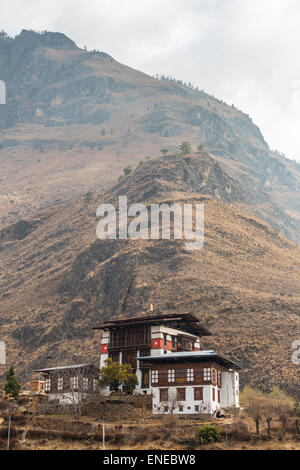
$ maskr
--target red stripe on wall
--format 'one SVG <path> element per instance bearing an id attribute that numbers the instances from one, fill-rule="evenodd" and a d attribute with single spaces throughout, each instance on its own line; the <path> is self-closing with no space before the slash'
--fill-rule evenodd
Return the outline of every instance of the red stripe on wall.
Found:
<path id="1" fill-rule="evenodd" d="M 163 349 L 172 350 L 172 343 L 171 341 L 167 341 L 167 343 L 168 344 L 164 345 L 164 340 L 160 338 L 154 339 L 156 338 L 152 339 L 152 349 L 158 349 L 162 348 Z"/>

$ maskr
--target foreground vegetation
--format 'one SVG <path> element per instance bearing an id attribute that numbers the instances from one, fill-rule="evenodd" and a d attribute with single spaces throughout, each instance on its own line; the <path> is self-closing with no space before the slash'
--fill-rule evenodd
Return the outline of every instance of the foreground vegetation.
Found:
<path id="1" fill-rule="evenodd" d="M 94 402 L 87 403 L 80 420 L 74 418 L 71 411 L 42 403 L 36 408 L 32 397 L 22 395 L 16 400 L 2 396 L 0 403 L 0 449 L 6 448 L 7 441 L 8 417 L 11 416 L 11 449 L 102 449 L 103 423 L 105 423 L 106 449 L 229 449 L 300 449 L 299 416 L 299 407 L 297 403 L 278 389 L 274 389 L 270 394 L 264 394 L 256 389 L 246 387 L 241 394 L 242 410 L 237 416 L 228 411 L 222 419 L 213 419 L 209 416 L 186 416 L 166 415 L 157 417 L 152 415 L 150 397 L 113 394 L 110 398 L 99 397 Z"/>

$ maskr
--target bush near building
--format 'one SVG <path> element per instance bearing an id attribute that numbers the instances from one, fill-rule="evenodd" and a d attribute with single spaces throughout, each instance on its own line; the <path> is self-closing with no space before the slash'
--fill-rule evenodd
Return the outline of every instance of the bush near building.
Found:
<path id="1" fill-rule="evenodd" d="M 221 440 L 220 433 L 219 429 L 215 426 L 207 425 L 203 425 L 198 427 L 198 440 L 201 446 L 202 445 L 209 444 L 214 442 L 218 442 Z"/>

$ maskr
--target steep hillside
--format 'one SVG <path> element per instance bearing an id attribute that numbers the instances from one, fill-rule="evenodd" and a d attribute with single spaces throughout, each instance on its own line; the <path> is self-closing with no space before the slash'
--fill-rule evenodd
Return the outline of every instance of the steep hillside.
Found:
<path id="1" fill-rule="evenodd" d="M 2 34 L 0 38 L 0 78 L 7 83 L 7 105 L 0 105 L 0 226 L 6 226 L 41 208 L 83 195 L 88 191 L 100 191 L 115 181 L 128 164 L 136 166 L 139 161 L 158 154 L 161 148 L 167 148 L 172 153 L 183 140 L 190 141 L 195 149 L 201 143 L 221 165 L 224 170 L 239 182 L 254 204 L 258 215 L 292 240 L 299 241 L 300 224 L 299 207 L 300 166 L 270 151 L 259 130 L 247 115 L 211 96 L 178 83 L 158 80 L 118 63 L 106 53 L 96 51 L 90 52 L 77 48 L 73 41 L 59 33 L 37 33 L 24 30 L 14 40 Z"/>
<path id="2" fill-rule="evenodd" d="M 297 368 L 291 361 L 291 343 L 299 337 L 300 297 L 299 293 L 300 249 L 262 221 L 245 213 L 248 206 L 247 195 L 238 183 L 223 172 L 219 165 L 205 153 L 185 157 L 171 156 L 151 160 L 139 166 L 135 172 L 104 193 L 93 196 L 92 201 L 84 197 L 44 210 L 18 224 L 5 228 L 0 234 L 0 275 L 1 335 L 7 341 L 9 362 L 15 364 L 24 378 L 29 377 L 33 368 L 69 361 L 73 353 L 91 358 L 99 355 L 99 333 L 91 332 L 91 327 L 106 319 L 147 313 L 149 304 L 154 303 L 154 312 L 191 311 L 200 313 L 203 323 L 213 331 L 215 335 L 204 340 L 201 347 L 213 348 L 237 360 L 244 367 L 241 376 L 242 384 L 249 383 L 268 390 L 275 384 L 296 395 L 298 388 Z M 95 233 L 97 221 L 95 210 L 101 202 L 117 204 L 119 195 L 127 194 L 130 202 L 141 202 L 148 204 L 155 202 L 202 202 L 205 208 L 205 247 L 198 251 L 187 251 L 182 240 L 98 240 Z"/>

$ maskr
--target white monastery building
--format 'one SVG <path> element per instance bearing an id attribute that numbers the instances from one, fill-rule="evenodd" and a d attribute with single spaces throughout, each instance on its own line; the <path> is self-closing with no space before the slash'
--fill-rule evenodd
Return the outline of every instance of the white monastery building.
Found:
<path id="1" fill-rule="evenodd" d="M 200 349 L 200 337 L 212 335 L 209 330 L 200 324 L 198 316 L 192 313 L 176 314 L 147 315 L 139 317 L 103 322 L 100 326 L 93 328 L 102 330 L 100 368 L 105 367 L 105 360 L 110 357 L 113 361 L 131 365 L 138 376 L 138 384 L 133 393 L 152 394 L 153 398 L 153 413 L 157 414 L 168 413 L 180 414 L 213 413 L 219 408 L 225 408 L 230 407 L 239 408 L 239 374 L 240 366 L 231 360 L 211 350 L 206 351 Z M 109 389 L 105 388 L 104 393 L 109 394 Z"/>

